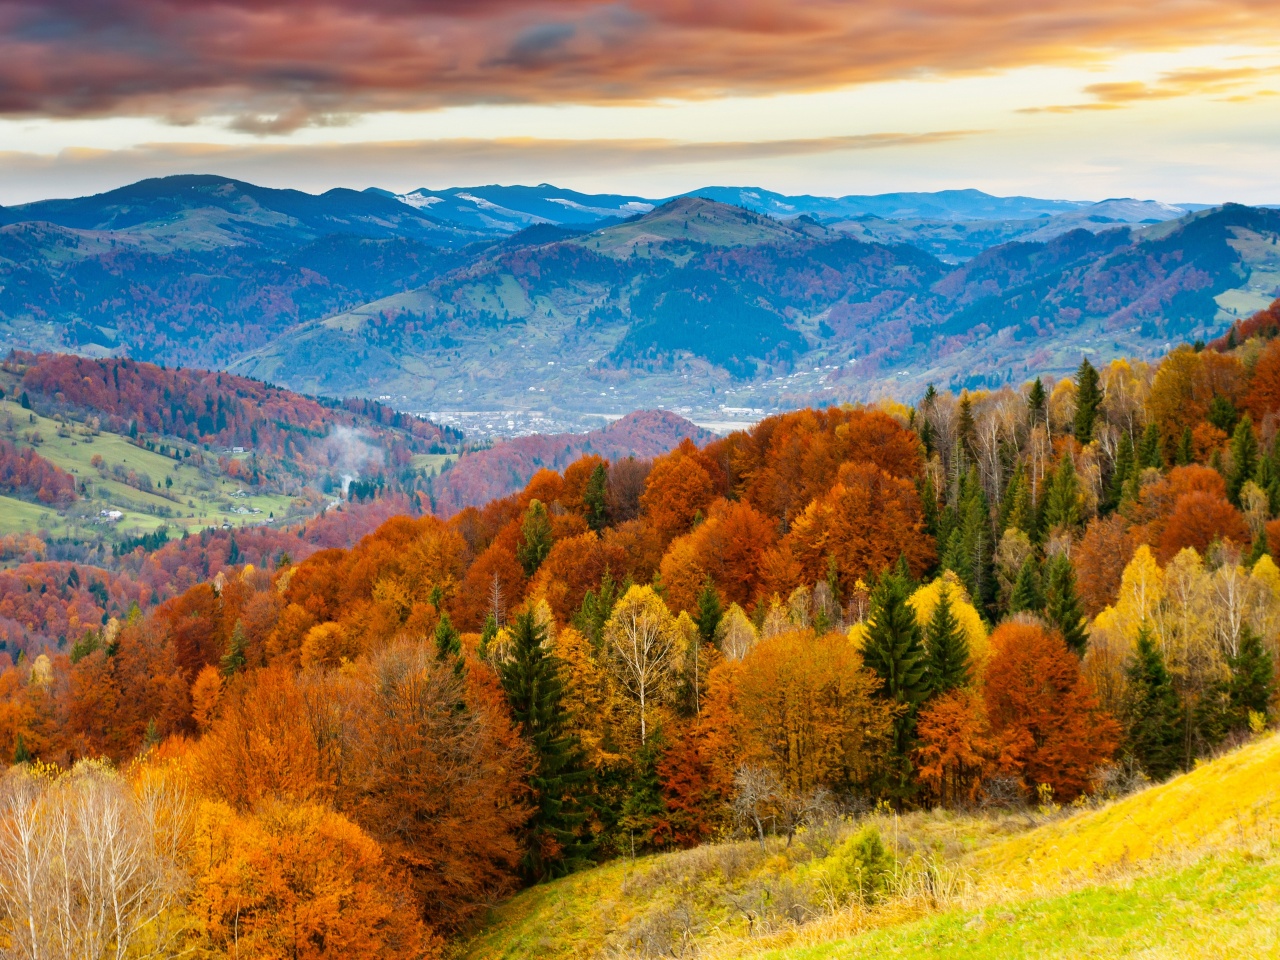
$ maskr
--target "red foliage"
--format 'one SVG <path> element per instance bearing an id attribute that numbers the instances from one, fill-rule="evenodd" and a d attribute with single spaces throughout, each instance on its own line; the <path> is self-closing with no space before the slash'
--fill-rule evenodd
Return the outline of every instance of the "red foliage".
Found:
<path id="1" fill-rule="evenodd" d="M 34 498 L 42 503 L 58 507 L 66 507 L 77 499 L 75 478 L 40 456 L 31 448 L 18 448 L 8 440 L 0 439 L 0 491 Z"/>

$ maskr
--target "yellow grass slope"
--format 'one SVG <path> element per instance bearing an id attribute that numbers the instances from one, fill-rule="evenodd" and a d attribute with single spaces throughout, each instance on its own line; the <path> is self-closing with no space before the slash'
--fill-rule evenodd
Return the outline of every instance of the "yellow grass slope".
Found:
<path id="1" fill-rule="evenodd" d="M 990 878 L 998 884 L 1028 888 L 1055 881 L 1102 876 L 1170 855 L 1181 858 L 1207 852 L 1246 848 L 1280 840 L 1280 735 L 1272 734 L 1159 786 L 1152 787 L 1103 808 L 1052 823 L 974 853 L 967 864 L 976 878 Z"/>

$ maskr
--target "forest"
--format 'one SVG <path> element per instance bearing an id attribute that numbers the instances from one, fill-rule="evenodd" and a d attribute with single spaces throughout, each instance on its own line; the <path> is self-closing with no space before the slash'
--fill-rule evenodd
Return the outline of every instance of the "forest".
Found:
<path id="1" fill-rule="evenodd" d="M 700 446 L 690 441 L 650 460 L 582 455 L 558 471 L 543 469 L 519 492 L 449 516 L 409 515 L 403 494 L 348 506 L 293 530 L 195 536 L 135 553 L 136 570 L 110 575 L 65 562 L 24 563 L 0 605 L 0 624 L 15 624 L 0 674 L 0 755 L 14 764 L 0 788 L 0 933 L 20 957 L 115 948 L 121 956 L 436 957 L 517 889 L 610 861 L 737 836 L 793 839 L 833 806 L 845 814 L 1072 803 L 1170 777 L 1268 728 L 1275 717 L 1280 593 L 1280 302 L 1210 344 L 1180 345 L 1158 362 L 1082 360 L 1074 377 L 956 395 L 929 388 L 913 408 L 896 402 L 792 411 Z M 359 523 L 371 532 L 343 548 L 333 525 Z M 162 591 L 148 592 L 146 570 L 173 570 Z M 864 837 L 861 865 L 885 855 Z"/>

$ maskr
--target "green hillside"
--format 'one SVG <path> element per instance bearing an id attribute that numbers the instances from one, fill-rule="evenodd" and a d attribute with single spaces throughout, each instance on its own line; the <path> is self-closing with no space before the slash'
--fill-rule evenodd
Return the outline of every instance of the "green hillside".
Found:
<path id="1" fill-rule="evenodd" d="M 457 955 L 468 960 L 526 957 L 686 956 L 784 958 L 1033 958 L 1101 956 L 1181 957 L 1280 956 L 1280 736 L 1272 735 L 1173 780 L 1114 802 L 1078 811 L 1047 809 L 972 815 L 922 811 L 899 817 L 884 813 L 800 833 L 792 845 L 773 837 L 764 845 L 743 841 L 615 863 L 528 890 L 493 911 L 487 924 Z M 849 897 L 840 885 L 862 830 L 874 829 L 897 862 L 879 898 Z"/>

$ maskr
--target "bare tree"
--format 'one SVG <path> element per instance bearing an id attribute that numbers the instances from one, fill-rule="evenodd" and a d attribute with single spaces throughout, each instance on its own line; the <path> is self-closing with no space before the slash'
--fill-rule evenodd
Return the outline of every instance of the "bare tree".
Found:
<path id="1" fill-rule="evenodd" d="M 172 917 L 188 882 L 179 857 L 190 826 L 190 807 L 185 792 L 161 777 L 142 776 L 132 785 L 101 762 L 83 761 L 64 774 L 19 767 L 8 773 L 0 787 L 0 956 L 33 960 L 175 956 L 182 927 Z"/>
<path id="2" fill-rule="evenodd" d="M 744 765 L 735 772 L 733 810 L 739 821 L 748 823 L 753 826 L 762 850 L 765 843 L 765 823 L 772 823 L 775 817 L 774 807 L 781 789 L 777 777 L 766 767 Z"/>

